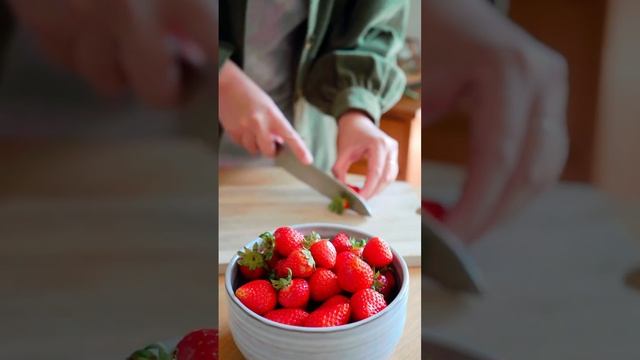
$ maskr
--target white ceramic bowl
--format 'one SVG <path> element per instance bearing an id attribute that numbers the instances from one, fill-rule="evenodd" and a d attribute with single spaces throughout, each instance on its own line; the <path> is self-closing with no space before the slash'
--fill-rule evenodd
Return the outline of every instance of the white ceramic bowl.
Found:
<path id="1" fill-rule="evenodd" d="M 398 292 L 395 298 L 384 310 L 369 318 L 358 322 L 331 328 L 308 328 L 286 325 L 271 321 L 252 312 L 235 297 L 235 290 L 239 284 L 237 264 L 238 256 L 233 256 L 225 274 L 225 286 L 229 304 L 229 325 L 236 344 L 247 360 L 319 360 L 334 359 L 363 360 L 386 360 L 392 355 L 404 329 L 409 286 L 408 270 L 405 261 L 392 249 L 394 257 L 393 266 L 397 275 Z M 357 238 L 370 238 L 374 236 L 348 226 L 318 223 L 291 226 L 306 235 L 315 230 L 324 238 L 342 231 Z M 375 234 L 384 238 L 384 234 Z"/>

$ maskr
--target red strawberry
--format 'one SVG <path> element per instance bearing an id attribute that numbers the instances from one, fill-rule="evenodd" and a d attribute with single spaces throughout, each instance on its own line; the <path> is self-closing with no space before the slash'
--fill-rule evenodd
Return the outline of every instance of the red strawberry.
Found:
<path id="1" fill-rule="evenodd" d="M 351 208 L 350 207 L 349 198 L 347 194 L 343 194 L 334 196 L 328 206 L 328 209 L 332 212 L 340 215 L 343 214 L 344 210 Z"/>
<path id="2" fill-rule="evenodd" d="M 366 245 L 366 241 L 363 239 L 359 239 L 357 240 L 353 238 L 351 240 L 352 247 L 349 251 L 353 253 L 358 257 L 362 257 L 363 251 L 363 249 Z"/>
<path id="3" fill-rule="evenodd" d="M 194 331 L 188 334 L 177 344 L 175 352 L 175 360 L 218 360 L 218 329 L 203 329 Z"/>
<path id="4" fill-rule="evenodd" d="M 293 251 L 301 248 L 304 240 L 304 236 L 301 233 L 290 227 L 281 227 L 276 229 L 274 233 L 275 243 L 275 249 L 278 253 L 284 257 L 289 256 Z"/>
<path id="5" fill-rule="evenodd" d="M 259 248 L 260 251 L 263 255 L 264 260 L 267 268 L 272 269 L 274 268 L 277 262 L 281 258 L 275 251 L 275 239 L 274 235 L 269 232 L 265 232 L 259 236 L 262 240 L 261 244 Z"/>
<path id="6" fill-rule="evenodd" d="M 335 295 L 340 293 L 341 289 L 339 285 L 337 276 L 330 270 L 319 268 L 314 273 L 309 280 L 309 284 L 311 296 L 311 299 L 318 302 L 323 301 Z"/>
<path id="7" fill-rule="evenodd" d="M 265 314 L 265 318 L 280 323 L 295 326 L 302 326 L 306 320 L 308 318 L 309 314 L 303 310 L 299 309 L 290 309 L 286 308 L 282 309 L 273 310 Z"/>
<path id="8" fill-rule="evenodd" d="M 311 276 L 315 268 L 315 262 L 309 250 L 303 249 L 297 249 L 291 253 L 288 257 L 276 266 L 276 272 L 277 276 L 282 277 L 287 276 L 288 270 L 289 268 L 292 272 L 294 278 L 307 278 Z"/>
<path id="9" fill-rule="evenodd" d="M 238 261 L 239 269 L 245 278 L 250 280 L 260 278 L 264 276 L 266 272 L 264 268 L 265 264 L 263 256 L 259 251 L 259 244 L 255 242 L 252 248 L 253 249 L 245 248 L 237 253 L 239 257 Z"/>
<path id="10" fill-rule="evenodd" d="M 369 265 L 361 259 L 355 256 L 354 258 L 348 259 L 340 268 L 337 274 L 340 287 L 344 290 L 353 293 L 357 292 L 359 290 L 372 287 L 373 281 L 373 271 Z"/>
<path id="11" fill-rule="evenodd" d="M 278 303 L 285 308 L 298 308 L 302 309 L 306 308 L 310 295 L 309 285 L 305 279 L 291 279 L 292 272 L 289 269 L 288 277 L 271 281 L 274 288 L 278 290 Z"/>
<path id="12" fill-rule="evenodd" d="M 331 306 L 323 307 L 317 309 L 311 313 L 305 322 L 303 326 L 312 327 L 329 327 L 347 324 L 351 316 L 350 304 L 344 303 L 346 304 L 339 304 Z"/>
<path id="13" fill-rule="evenodd" d="M 311 246 L 310 251 L 315 261 L 317 267 L 328 269 L 332 269 L 334 267 L 336 259 L 336 250 L 334 246 L 327 240 L 321 240 L 316 242 Z"/>
<path id="14" fill-rule="evenodd" d="M 389 246 L 385 241 L 378 237 L 372 237 L 366 244 L 364 248 L 363 254 L 363 258 L 370 266 L 378 268 L 388 266 L 393 261 L 393 255 Z"/>
<path id="15" fill-rule="evenodd" d="M 332 245 L 335 247 L 336 251 L 338 254 L 344 251 L 350 250 L 352 246 L 349 236 L 345 233 L 344 232 L 340 232 L 333 237 L 331 241 Z"/>
<path id="16" fill-rule="evenodd" d="M 313 231 L 311 233 L 305 236 L 304 235 L 303 247 L 307 249 L 311 249 L 312 245 L 321 240 L 321 237 L 317 232 Z"/>
<path id="17" fill-rule="evenodd" d="M 366 288 L 368 289 L 362 289 L 356 292 L 351 298 L 350 302 L 352 309 L 353 320 L 357 321 L 365 319 L 376 314 L 382 310 L 387 306 L 383 295 L 372 289 Z"/>
<path id="18" fill-rule="evenodd" d="M 361 192 L 361 188 L 357 186 L 349 184 L 346 185 L 354 192 L 358 194 Z"/>
<path id="19" fill-rule="evenodd" d="M 266 260 L 265 262 L 268 269 L 275 269 L 279 261 L 283 259 L 275 252 L 272 254 L 270 259 L 266 259 L 266 256 L 265 259 Z"/>
<path id="20" fill-rule="evenodd" d="M 342 295 L 334 295 L 326 300 L 326 301 L 319 306 L 318 309 L 321 308 L 332 306 L 340 304 L 349 304 L 350 302 L 349 298 L 346 297 Z"/>
<path id="21" fill-rule="evenodd" d="M 191 332 L 181 339 L 173 353 L 167 350 L 165 346 L 161 344 L 153 344 L 135 352 L 128 357 L 127 360 L 218 360 L 218 329 L 202 329 Z"/>
<path id="22" fill-rule="evenodd" d="M 280 259 L 275 266 L 274 269 L 275 276 L 279 278 L 285 277 L 287 276 L 290 269 L 286 266 L 286 259 Z"/>
<path id="23" fill-rule="evenodd" d="M 422 200 L 422 210 L 426 212 L 439 221 L 443 221 L 446 215 L 447 210 L 443 205 L 437 202 L 424 199 L 426 200 Z"/>
<path id="24" fill-rule="evenodd" d="M 396 280 L 391 271 L 385 271 L 383 272 L 377 272 L 374 276 L 374 281 L 373 288 L 384 296 L 387 301 L 390 301 L 392 293 L 395 288 L 396 284 Z"/>
<path id="25" fill-rule="evenodd" d="M 236 297 L 246 306 L 251 310 L 260 315 L 265 314 L 265 313 L 274 309 L 276 305 L 276 291 L 268 280 L 253 280 L 239 287 L 235 292 Z"/>
<path id="26" fill-rule="evenodd" d="M 347 260 L 358 257 L 356 255 L 349 251 L 345 251 L 340 253 L 336 256 L 336 260 L 335 264 L 334 269 L 333 269 L 336 274 L 340 271 L 339 270 Z"/>

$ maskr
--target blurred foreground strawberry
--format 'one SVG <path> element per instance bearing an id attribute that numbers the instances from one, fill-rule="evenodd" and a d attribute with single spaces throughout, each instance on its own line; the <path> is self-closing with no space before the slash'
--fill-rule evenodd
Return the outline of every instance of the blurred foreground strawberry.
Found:
<path id="1" fill-rule="evenodd" d="M 168 350 L 163 344 L 156 344 L 150 345 L 140 350 L 136 351 L 127 358 L 127 360 L 218 360 L 218 329 L 200 329 L 189 333 L 184 337 L 179 342 L 174 350 Z"/>

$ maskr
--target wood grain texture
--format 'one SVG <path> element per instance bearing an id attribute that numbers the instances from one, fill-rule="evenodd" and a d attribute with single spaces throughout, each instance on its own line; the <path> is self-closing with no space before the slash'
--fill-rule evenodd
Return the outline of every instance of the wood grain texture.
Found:
<path id="1" fill-rule="evenodd" d="M 416 360 L 421 358 L 421 305 L 420 301 L 421 293 L 421 269 L 418 267 L 410 268 L 410 286 L 409 297 L 407 305 L 407 318 L 403 335 L 394 355 L 391 360 Z M 234 343 L 228 324 L 228 301 L 225 295 L 224 282 L 224 276 L 219 276 L 218 280 L 219 302 L 219 327 L 220 335 L 219 352 L 222 359 L 229 360 L 242 360 L 244 358 Z"/>
<path id="2" fill-rule="evenodd" d="M 228 262 L 237 251 L 264 231 L 271 231 L 282 225 L 323 222 L 350 225 L 380 236 L 389 242 L 405 259 L 409 266 L 420 265 L 420 217 L 417 212 L 420 205 L 419 196 L 411 186 L 403 182 L 394 182 L 382 193 L 368 202 L 373 212 L 373 217 L 363 217 L 349 210 L 342 215 L 331 213 L 327 208 L 329 200 L 283 170 L 275 167 L 222 168 L 219 173 L 219 248 L 219 262 L 221 273 Z M 363 181 L 361 176 L 350 175 L 349 181 L 355 183 Z"/>

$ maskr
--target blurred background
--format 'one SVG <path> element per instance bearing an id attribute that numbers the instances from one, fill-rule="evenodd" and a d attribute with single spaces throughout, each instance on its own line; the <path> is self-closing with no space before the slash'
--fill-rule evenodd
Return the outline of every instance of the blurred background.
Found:
<path id="1" fill-rule="evenodd" d="M 498 2 L 507 16 L 538 39 L 563 55 L 568 60 L 570 89 L 568 119 L 571 145 L 569 157 L 560 185 L 539 197 L 521 213 L 516 214 L 466 249 L 469 262 L 476 266 L 478 276 L 483 279 L 484 293 L 477 295 L 443 291 L 434 284 L 423 285 L 423 336 L 430 334 L 476 354 L 484 354 L 489 358 L 520 359 L 635 359 L 640 357 L 640 350 L 632 333 L 637 334 L 640 327 L 640 201 L 640 169 L 637 165 L 640 154 L 640 104 L 638 100 L 640 51 L 638 40 L 640 1 L 511 0 Z M 464 181 L 464 167 L 468 160 L 469 127 L 464 113 L 446 114 L 444 120 L 422 129 L 423 195 L 448 203 L 454 202 Z"/>
<path id="2" fill-rule="evenodd" d="M 640 10 L 640 4 L 636 1 L 612 1 L 596 0 L 584 2 L 511 0 L 498 2 L 510 18 L 538 39 L 565 56 L 569 64 L 570 92 L 568 115 L 571 143 L 569 159 L 563 175 L 563 180 L 591 184 L 615 198 L 624 215 L 632 216 L 630 224 L 640 237 L 639 219 L 640 210 L 637 206 L 640 200 L 640 168 L 631 164 L 640 156 L 640 143 L 636 142 L 640 129 L 640 106 L 637 100 L 637 90 L 640 85 L 640 72 L 637 68 L 640 58 L 640 49 L 637 38 L 638 26 L 635 19 Z M 426 159 L 455 164 L 465 164 L 467 159 L 468 128 L 465 117 L 459 114 L 449 114 L 447 120 L 423 130 L 422 156 Z"/>
<path id="3" fill-rule="evenodd" d="M 100 99 L 79 79 L 48 64 L 28 36 L 19 27 L 8 40 L 0 76 L 0 252 L 0 343 L 4 357 L 14 359 L 123 359 L 133 350 L 155 341 L 179 337 L 194 328 L 213 327 L 217 322 L 216 289 L 212 280 L 217 270 L 217 155 L 200 140 L 188 134 L 184 112 L 151 110 L 128 98 Z"/>

